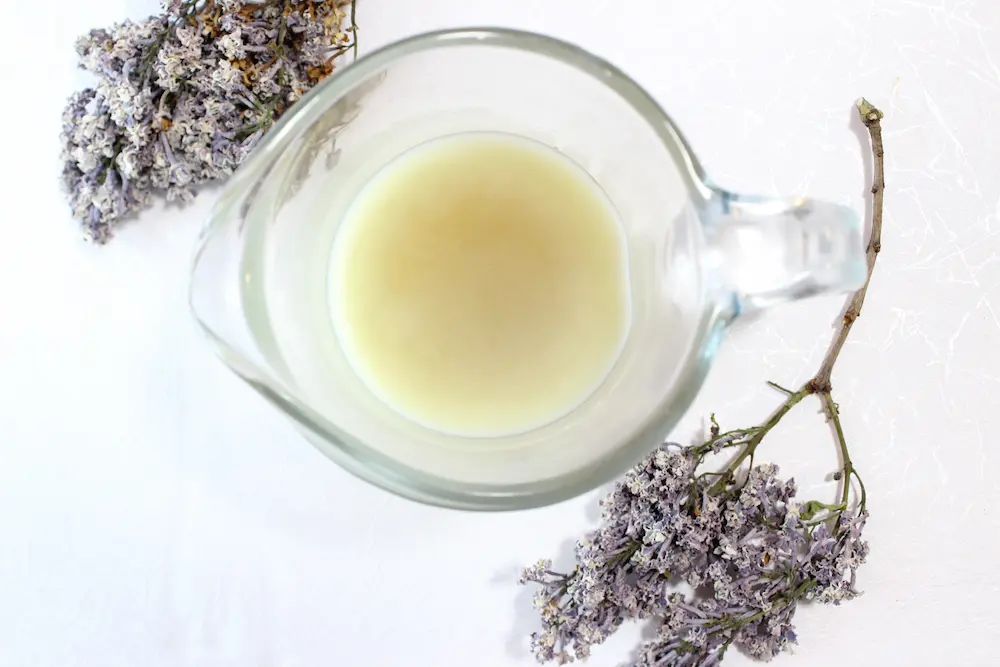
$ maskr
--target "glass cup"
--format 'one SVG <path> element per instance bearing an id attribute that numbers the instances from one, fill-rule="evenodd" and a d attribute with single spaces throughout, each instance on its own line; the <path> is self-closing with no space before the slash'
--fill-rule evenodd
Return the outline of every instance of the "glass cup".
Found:
<path id="1" fill-rule="evenodd" d="M 680 419 L 700 387 L 727 325 L 742 313 L 824 292 L 845 292 L 860 287 L 866 274 L 861 229 L 856 213 L 843 206 L 806 199 L 784 200 L 736 195 L 712 185 L 674 124 L 649 94 L 614 66 L 576 47 L 545 36 L 503 29 L 462 29 L 421 35 L 387 46 L 341 69 L 289 110 L 227 184 L 200 241 L 193 267 L 190 298 L 195 317 L 225 363 L 281 411 L 328 457 L 361 478 L 407 498 L 436 505 L 475 510 L 506 510 L 546 505 L 581 494 L 613 479 L 658 445 Z M 378 399 L 354 374 L 334 334 L 327 298 L 329 256 L 338 225 L 355 196 L 380 168 L 412 147 L 446 135 L 477 131 L 506 132 L 544 143 L 585 168 L 619 213 L 628 245 L 632 320 L 624 348 L 610 375 L 582 405 L 557 421 L 516 436 L 469 438 L 439 433 L 411 422 Z"/>

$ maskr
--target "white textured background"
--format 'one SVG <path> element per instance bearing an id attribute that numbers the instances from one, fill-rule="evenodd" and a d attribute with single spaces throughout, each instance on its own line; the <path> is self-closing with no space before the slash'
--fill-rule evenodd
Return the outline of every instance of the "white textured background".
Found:
<path id="1" fill-rule="evenodd" d="M 18 1 L 4 4 L 0 241 L 0 664 L 4 667 L 112 667 L 527 666 L 526 637 L 535 624 L 527 593 L 513 585 L 518 565 L 559 553 L 595 520 L 595 495 L 542 511 L 498 516 L 465 515 L 408 504 L 366 486 L 327 462 L 208 353 L 189 322 L 184 295 L 188 254 L 213 196 L 208 192 L 186 211 L 153 212 L 101 249 L 81 243 L 57 188 L 59 119 L 65 96 L 87 80 L 73 69 L 72 40 L 86 29 L 152 10 L 154 0 Z M 359 13 L 365 50 L 428 28 L 496 23 L 543 31 L 579 43 L 623 67 L 656 95 L 682 128 L 717 181 L 738 191 L 824 197 L 864 207 L 866 145 L 850 122 L 853 100 L 863 94 L 884 109 L 888 191 L 882 254 L 867 305 L 834 377 L 854 458 L 870 487 L 872 556 L 859 575 L 864 597 L 838 608 L 805 607 L 798 614 L 801 647 L 781 665 L 870 667 L 996 664 L 1000 611 L 1000 520 L 997 440 L 1000 422 L 1000 5 L 992 0 L 884 0 L 705 2 L 670 0 L 362 0 Z M 816 366 L 841 303 L 829 299 L 783 308 L 733 331 L 699 401 L 675 436 L 687 440 L 712 409 L 728 427 L 757 422 L 780 398 L 762 388 L 766 378 L 793 386 Z M 835 450 L 811 404 L 790 416 L 762 451 L 814 492 L 836 465 Z M 624 631 L 591 661 L 601 667 L 626 659 L 637 633 Z M 734 652 L 726 665 L 747 664 Z"/>

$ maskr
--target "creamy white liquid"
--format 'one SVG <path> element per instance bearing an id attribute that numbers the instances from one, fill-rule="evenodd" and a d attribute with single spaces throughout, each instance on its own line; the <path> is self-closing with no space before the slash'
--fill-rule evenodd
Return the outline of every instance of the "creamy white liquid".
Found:
<path id="1" fill-rule="evenodd" d="M 557 152 L 519 137 L 494 134 L 465 134 L 440 139 L 411 150 L 386 166 L 368 183 L 349 210 L 335 240 L 330 265 L 330 306 L 334 329 L 351 364 L 362 381 L 390 407 L 414 421 L 435 430 L 467 436 L 496 436 L 526 431 L 558 419 L 583 402 L 610 372 L 623 346 L 630 319 L 626 252 L 620 226 L 609 202 L 584 171 Z"/>

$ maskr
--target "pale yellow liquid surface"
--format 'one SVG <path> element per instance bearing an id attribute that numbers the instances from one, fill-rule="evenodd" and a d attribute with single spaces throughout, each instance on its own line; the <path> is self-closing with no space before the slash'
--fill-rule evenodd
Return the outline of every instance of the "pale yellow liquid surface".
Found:
<path id="1" fill-rule="evenodd" d="M 362 191 L 337 234 L 331 259 L 330 298 L 334 328 L 350 362 L 362 381 L 391 408 L 428 428 L 460 435 L 493 436 L 522 432 L 556 420 L 582 403 L 609 373 L 622 348 L 630 318 L 626 252 L 617 218 L 603 194 L 582 170 L 555 151 L 521 138 L 492 134 L 466 134 L 437 140 L 409 151 L 381 170 Z"/>

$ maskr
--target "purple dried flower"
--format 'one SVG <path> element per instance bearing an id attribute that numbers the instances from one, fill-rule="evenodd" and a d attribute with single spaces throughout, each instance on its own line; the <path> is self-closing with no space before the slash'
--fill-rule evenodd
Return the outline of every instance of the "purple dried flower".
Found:
<path id="1" fill-rule="evenodd" d="M 93 30 L 76 43 L 80 67 L 96 75 L 97 85 L 71 96 L 65 111 L 62 135 L 64 167 L 63 180 L 74 216 L 80 221 L 86 236 L 99 243 L 107 241 L 118 222 L 150 205 L 153 194 L 162 194 L 170 201 L 189 201 L 199 185 L 231 175 L 261 138 L 286 109 L 333 70 L 332 59 L 352 45 L 353 27 L 345 27 L 344 0 L 254 1 L 243 0 L 163 0 L 163 14 L 140 21 L 125 21 L 107 29 Z"/>
<path id="2" fill-rule="evenodd" d="M 697 474 L 698 465 L 719 440 L 717 432 L 706 446 L 686 448 L 665 444 L 628 472 L 602 502 L 602 524 L 577 544 L 577 567 L 567 574 L 553 572 L 547 560 L 525 570 L 521 581 L 541 585 L 535 597 L 544 628 L 532 637 L 532 647 L 538 661 L 562 664 L 587 657 L 593 646 L 602 642 L 628 619 L 658 618 L 661 624 L 658 636 L 643 647 L 636 667 L 712 667 L 733 644 L 757 659 L 768 660 L 797 641 L 792 622 L 799 600 L 839 603 L 856 596 L 855 573 L 869 551 L 860 535 L 867 515 L 811 502 L 830 512 L 821 520 L 808 520 L 795 500 L 795 481 L 778 479 L 778 467 L 768 463 L 751 468 L 742 484 L 713 485 L 718 476 Z M 686 582 L 696 593 L 684 595 L 677 586 Z"/>

